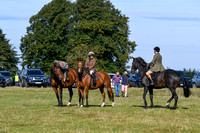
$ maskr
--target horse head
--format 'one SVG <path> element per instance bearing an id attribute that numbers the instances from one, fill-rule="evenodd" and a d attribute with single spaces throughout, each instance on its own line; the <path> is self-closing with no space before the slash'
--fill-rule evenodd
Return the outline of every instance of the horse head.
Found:
<path id="1" fill-rule="evenodd" d="M 138 68 L 137 61 L 137 59 L 133 57 L 132 68 L 131 67 L 131 72 L 133 75 Z"/>
<path id="2" fill-rule="evenodd" d="M 131 73 L 136 73 L 134 72 L 138 69 L 141 70 L 145 70 L 146 66 L 147 68 L 147 63 L 140 57 L 136 58 L 133 58 L 132 67 L 131 69 Z"/>
<path id="3" fill-rule="evenodd" d="M 77 65 L 78 69 L 78 73 L 82 73 L 83 71 L 83 58 L 78 58 L 78 67 Z"/>
<path id="4" fill-rule="evenodd" d="M 53 68 L 53 74 L 60 80 L 62 80 L 64 76 L 63 72 L 62 74 L 62 68 L 61 70 L 60 65 L 57 61 L 57 63 L 54 63 Z"/>

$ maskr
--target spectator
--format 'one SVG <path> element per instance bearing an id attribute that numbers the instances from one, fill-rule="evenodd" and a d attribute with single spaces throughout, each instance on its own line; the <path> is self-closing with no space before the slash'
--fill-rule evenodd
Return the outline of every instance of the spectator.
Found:
<path id="1" fill-rule="evenodd" d="M 119 73 L 118 71 L 116 74 L 116 75 L 113 76 L 112 80 L 112 84 L 114 84 L 115 89 L 116 97 L 119 97 L 120 83 L 120 81 L 122 78 Z"/>
<path id="2" fill-rule="evenodd" d="M 128 81 L 128 78 L 129 76 L 126 71 L 125 71 L 123 75 L 122 76 L 122 98 L 123 96 L 124 88 L 125 90 L 125 97 L 129 97 L 127 95 Z"/>
<path id="3" fill-rule="evenodd" d="M 15 86 L 18 86 L 19 81 L 19 77 L 17 73 L 15 76 Z"/>

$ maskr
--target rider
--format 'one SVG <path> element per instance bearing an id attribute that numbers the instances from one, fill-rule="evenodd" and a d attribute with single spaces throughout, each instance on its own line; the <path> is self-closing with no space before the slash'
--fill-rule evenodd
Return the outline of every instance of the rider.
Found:
<path id="1" fill-rule="evenodd" d="M 154 55 L 153 59 L 148 65 L 148 66 L 152 66 L 153 67 L 149 69 L 146 73 L 147 76 L 150 80 L 150 85 L 154 85 L 154 83 L 151 77 L 151 74 L 154 72 L 160 72 L 165 70 L 162 64 L 162 57 L 159 52 L 160 52 L 160 48 L 159 47 L 155 47 L 154 50 L 155 55 Z"/>
<path id="2" fill-rule="evenodd" d="M 85 65 L 85 67 L 89 69 L 91 77 L 93 78 L 93 83 L 96 84 L 95 70 L 95 67 L 96 61 L 94 57 L 94 51 L 93 53 L 92 51 L 88 53 L 88 57 L 89 56 L 86 60 Z"/>
<path id="3" fill-rule="evenodd" d="M 68 64 L 66 62 L 62 61 L 55 60 L 54 63 L 59 63 L 59 64 L 62 70 L 63 68 L 64 72 L 64 82 L 69 81 L 68 71 L 69 73 Z"/>

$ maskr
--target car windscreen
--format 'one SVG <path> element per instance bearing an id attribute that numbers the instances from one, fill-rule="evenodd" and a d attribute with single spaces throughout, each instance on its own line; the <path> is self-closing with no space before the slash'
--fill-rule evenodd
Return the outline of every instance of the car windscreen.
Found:
<path id="1" fill-rule="evenodd" d="M 6 76 L 6 77 L 10 76 L 10 73 L 8 72 L 0 72 L 0 75 Z"/>
<path id="2" fill-rule="evenodd" d="M 115 75 L 109 75 L 112 80 L 112 77 Z"/>
<path id="3" fill-rule="evenodd" d="M 42 71 L 38 70 L 28 70 L 27 73 L 27 75 L 43 75 Z"/>
<path id="4" fill-rule="evenodd" d="M 181 71 L 177 71 L 178 73 L 185 77 L 186 77 L 188 76 L 184 73 L 186 72 Z"/>

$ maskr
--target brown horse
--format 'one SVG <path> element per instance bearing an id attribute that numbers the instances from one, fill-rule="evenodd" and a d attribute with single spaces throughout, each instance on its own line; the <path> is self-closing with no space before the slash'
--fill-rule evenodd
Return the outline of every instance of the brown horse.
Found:
<path id="1" fill-rule="evenodd" d="M 70 68 L 69 69 L 69 74 L 68 72 L 69 80 L 70 81 L 64 82 L 64 73 L 62 69 L 60 67 L 59 63 L 57 63 L 53 65 L 50 70 L 51 74 L 50 78 L 50 82 L 54 91 L 55 91 L 58 102 L 58 106 L 63 106 L 62 95 L 63 97 L 62 92 L 63 94 L 63 88 L 68 88 L 70 97 L 67 106 L 70 106 L 71 104 L 72 97 L 73 95 L 72 86 L 75 82 L 76 84 L 78 80 L 78 74 L 76 69 Z M 59 88 L 60 95 L 59 96 L 58 92 L 57 88 Z"/>
<path id="2" fill-rule="evenodd" d="M 103 102 L 101 106 L 102 107 L 106 106 L 105 105 L 105 96 L 104 87 L 106 87 L 108 92 L 109 99 L 112 100 L 112 106 L 114 106 L 114 98 L 113 93 L 111 87 L 111 80 L 109 75 L 105 72 L 97 72 L 98 76 L 99 76 L 99 80 L 97 80 L 95 85 L 93 84 L 92 88 L 90 88 L 90 84 L 92 80 L 91 76 L 90 75 L 83 67 L 83 59 L 78 59 L 78 73 L 79 81 L 77 85 L 78 85 L 79 93 L 79 106 L 81 102 L 81 96 L 82 98 L 82 102 L 81 107 L 83 107 L 84 103 L 84 91 L 82 90 L 85 90 L 86 96 L 86 107 L 88 107 L 88 96 L 89 90 L 99 89 L 97 88 L 99 88 L 103 98 Z"/>

